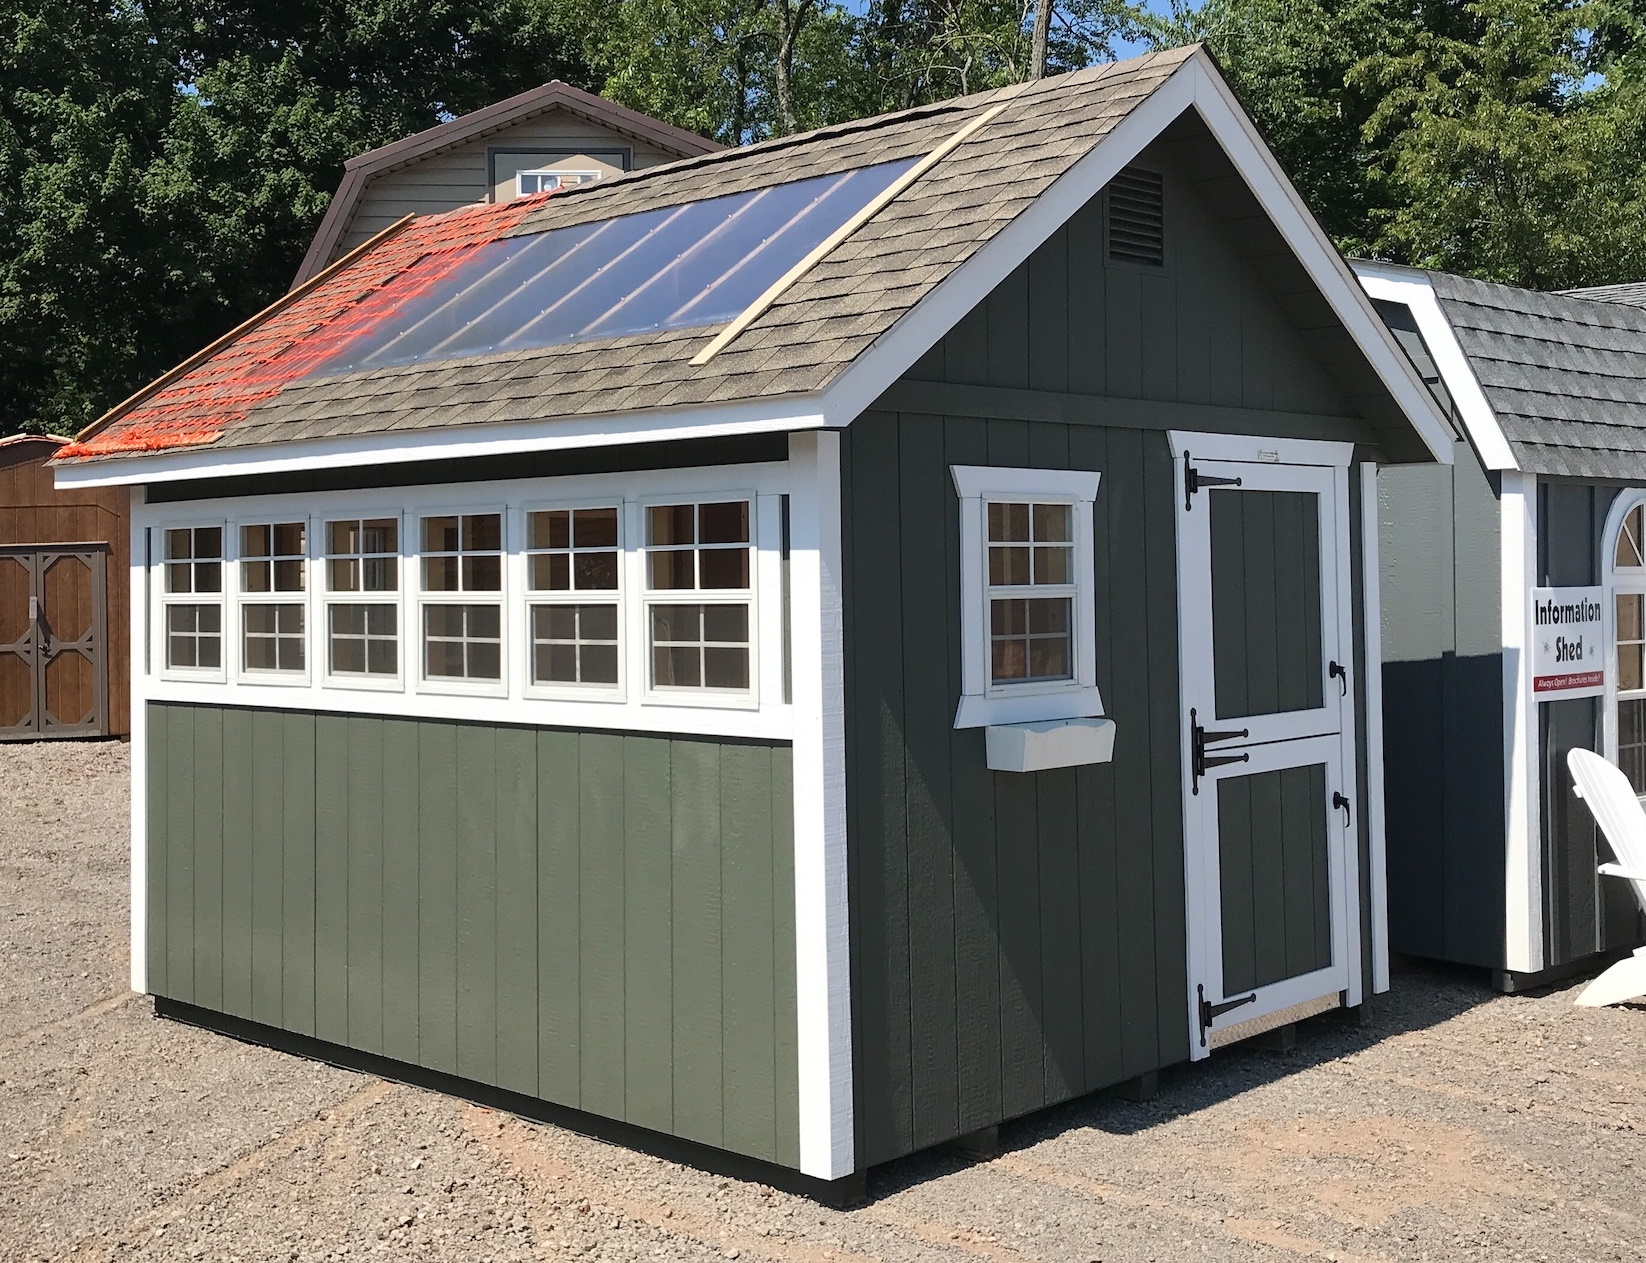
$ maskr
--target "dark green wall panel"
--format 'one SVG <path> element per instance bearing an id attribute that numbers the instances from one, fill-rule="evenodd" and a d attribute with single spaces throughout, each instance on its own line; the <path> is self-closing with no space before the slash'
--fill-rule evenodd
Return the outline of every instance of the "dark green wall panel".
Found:
<path id="1" fill-rule="evenodd" d="M 1171 459 L 1164 434 L 903 413 L 869 413 L 850 426 L 843 443 L 849 852 L 851 867 L 856 1099 L 861 1163 L 873 1164 L 1184 1059 L 1187 1054 L 1176 644 L 1175 547 Z M 949 464 L 992 464 L 1097 469 L 1104 475 L 1096 509 L 1100 685 L 1120 733 L 1112 764 L 1018 776 L 987 771 L 982 731 L 952 728 L 960 687 L 958 513 Z"/>
<path id="2" fill-rule="evenodd" d="M 799 1162 L 792 841 L 792 760 L 787 746 L 153 703 L 149 708 L 149 971 L 155 993 L 794 1167 Z"/>

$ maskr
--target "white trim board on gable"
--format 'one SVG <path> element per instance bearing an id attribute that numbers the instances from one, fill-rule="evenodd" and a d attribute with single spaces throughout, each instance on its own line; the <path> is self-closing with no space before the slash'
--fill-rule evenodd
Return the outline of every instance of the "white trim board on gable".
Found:
<path id="1" fill-rule="evenodd" d="M 1519 465 L 1424 272 L 1391 264 L 1355 261 L 1353 269 L 1366 293 L 1372 298 L 1407 306 L 1448 391 L 1454 399 L 1467 434 L 1485 468 L 1492 470 L 1519 470 Z"/>
<path id="2" fill-rule="evenodd" d="M 1286 178 L 1203 51 L 1194 53 L 1024 211 L 932 289 L 820 392 L 716 404 L 521 423 L 472 425 L 235 447 L 204 448 L 56 467 L 60 486 L 107 486 L 287 470 L 346 467 L 364 460 L 382 464 L 510 452 L 847 426 L 1171 124 L 1191 108 L 1202 119 L 1438 464 L 1452 463 L 1451 430 L 1431 393 L 1372 306 L 1369 297 Z"/>

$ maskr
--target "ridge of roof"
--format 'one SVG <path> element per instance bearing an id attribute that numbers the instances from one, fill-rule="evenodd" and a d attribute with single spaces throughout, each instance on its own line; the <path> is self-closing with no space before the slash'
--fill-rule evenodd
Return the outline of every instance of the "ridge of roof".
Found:
<path id="1" fill-rule="evenodd" d="M 1566 296 L 1594 301 L 1646 306 L 1646 281 L 1637 281 L 1555 291 Z"/>
<path id="2" fill-rule="evenodd" d="M 564 109 L 618 132 L 674 152 L 694 155 L 718 151 L 724 147 L 708 139 L 556 79 L 345 160 L 342 179 L 293 281 L 294 288 L 319 273 L 367 183 L 378 176 L 438 152 L 464 144 L 554 109 Z"/>

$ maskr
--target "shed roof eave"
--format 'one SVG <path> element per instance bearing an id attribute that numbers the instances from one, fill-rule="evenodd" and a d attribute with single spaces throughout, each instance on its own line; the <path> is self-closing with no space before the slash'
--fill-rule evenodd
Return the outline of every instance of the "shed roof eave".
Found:
<path id="1" fill-rule="evenodd" d="M 651 408 L 629 413 L 398 431 L 263 444 L 210 444 L 155 453 L 109 456 L 52 464 L 58 486 L 92 487 L 184 482 L 202 479 L 345 468 L 367 461 L 379 466 L 596 447 L 820 429 L 851 420 L 829 417 L 818 395 L 794 395 L 682 408 Z"/>

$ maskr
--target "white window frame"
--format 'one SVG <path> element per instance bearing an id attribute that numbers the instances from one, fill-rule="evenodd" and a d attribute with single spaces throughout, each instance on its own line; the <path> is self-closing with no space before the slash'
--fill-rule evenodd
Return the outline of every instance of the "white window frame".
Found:
<path id="1" fill-rule="evenodd" d="M 955 465 L 950 469 L 960 501 L 962 688 L 953 726 L 958 728 L 1102 716 L 1103 708 L 1097 681 L 1095 626 L 1094 504 L 1101 476 L 1096 471 L 1080 471 Z M 987 571 L 987 505 L 992 502 L 1065 503 L 1073 508 L 1075 596 L 1073 602 L 1074 673 L 1071 679 L 1003 684 L 990 683 L 990 628 Z"/>
<path id="2" fill-rule="evenodd" d="M 792 740 L 796 723 L 785 657 L 791 653 L 784 603 L 782 501 L 800 494 L 805 467 L 786 460 L 750 464 L 599 473 L 459 484 L 447 483 L 133 505 L 135 532 L 215 525 L 230 533 L 240 524 L 308 517 L 311 532 L 323 532 L 326 520 L 398 517 L 401 524 L 401 688 L 377 686 L 364 678 L 328 676 L 324 600 L 324 537 L 310 534 L 309 685 L 226 672 L 160 672 L 151 675 L 145 693 L 152 699 L 204 705 L 276 705 L 320 712 L 765 740 Z M 751 651 L 754 689 L 747 696 L 724 698 L 692 689 L 644 695 L 634 673 L 644 662 L 644 627 L 637 617 L 643 555 L 637 547 L 638 502 L 720 501 L 734 498 L 754 501 Z M 626 694 L 594 697 L 588 693 L 550 697 L 526 688 L 524 509 L 613 503 L 621 505 L 621 651 Z M 428 685 L 421 681 L 420 518 L 444 514 L 494 511 L 506 504 L 504 576 L 504 688 L 484 691 Z M 157 540 L 146 575 L 152 597 L 147 613 L 151 642 L 158 645 L 163 627 L 163 544 Z M 226 536 L 223 625 L 225 641 L 240 635 L 232 614 L 237 560 Z"/>
<path id="3" fill-rule="evenodd" d="M 630 559 L 625 578 L 634 586 L 633 614 L 625 627 L 631 639 L 628 654 L 638 670 L 639 691 L 646 702 L 658 705 L 689 704 L 719 709 L 758 710 L 762 693 L 761 606 L 762 517 L 759 493 L 752 489 L 715 489 L 638 497 L 629 503 L 631 548 L 624 555 Z M 650 552 L 646 534 L 646 515 L 649 508 L 667 505 L 747 502 L 749 509 L 749 589 L 651 589 L 647 563 Z M 748 609 L 749 661 L 749 686 L 745 691 L 682 686 L 656 688 L 653 684 L 649 611 L 653 605 L 688 605 L 746 605 Z"/>
<path id="4" fill-rule="evenodd" d="M 316 600 L 321 616 L 312 638 L 320 667 L 317 673 L 327 688 L 355 688 L 377 691 L 404 692 L 407 678 L 407 588 L 411 577 L 408 562 L 408 515 L 397 511 L 354 514 L 344 504 L 336 511 L 315 515 L 314 522 L 318 535 L 313 545 Z M 329 526 L 334 522 L 382 520 L 391 519 L 397 522 L 396 591 L 387 593 L 333 591 L 330 582 Z M 333 672 L 331 662 L 331 612 L 334 605 L 388 605 L 397 611 L 397 670 L 393 676 Z"/>
<path id="5" fill-rule="evenodd" d="M 157 676 L 162 680 L 222 683 L 228 679 L 228 666 L 235 630 L 231 625 L 229 592 L 232 563 L 229 558 L 231 524 L 220 516 L 160 518 L 152 524 L 159 541 L 152 564 L 151 638 L 159 648 Z M 201 600 L 198 593 L 170 594 L 166 585 L 166 533 L 172 530 L 215 528 L 220 531 L 220 581 L 215 600 Z M 219 665 L 215 668 L 174 667 L 170 665 L 168 623 L 169 608 L 174 605 L 208 605 L 214 602 L 219 610 Z"/>
<path id="6" fill-rule="evenodd" d="M 229 528 L 233 540 L 226 548 L 232 557 L 232 577 L 224 585 L 232 594 L 235 678 L 239 683 L 280 688 L 307 687 L 314 677 L 313 592 L 314 527 L 307 510 L 293 510 L 289 512 L 278 511 L 241 516 L 232 519 Z M 300 521 L 304 526 L 303 590 L 299 593 L 269 591 L 253 593 L 245 591 L 241 564 L 248 558 L 243 549 L 243 530 L 248 527 L 288 524 Z M 300 605 L 303 611 L 304 667 L 299 671 L 249 668 L 246 664 L 244 618 L 246 608 L 252 605 Z"/>
<path id="7" fill-rule="evenodd" d="M 1620 765 L 1618 707 L 1623 700 L 1646 699 L 1646 688 L 1624 691 L 1621 687 L 1620 659 L 1618 650 L 1617 599 L 1620 595 L 1646 595 L 1646 567 L 1619 567 L 1616 563 L 1616 552 L 1625 522 L 1633 509 L 1646 505 L 1646 488 L 1628 488 L 1619 492 L 1611 507 L 1602 537 L 1602 580 L 1605 592 L 1604 614 L 1606 665 L 1602 733 L 1604 755 L 1615 765 Z"/>
<path id="8" fill-rule="evenodd" d="M 562 188 L 573 187 L 600 181 L 603 172 L 586 167 L 546 166 L 534 168 L 525 168 L 517 170 L 515 177 L 516 197 L 528 196 L 545 191 L 557 191 Z M 576 180 L 570 184 L 560 183 L 552 190 L 539 189 L 528 192 L 524 189 L 523 177 L 532 176 L 553 176 L 559 179 L 573 175 L 590 178 Z"/>
<path id="9" fill-rule="evenodd" d="M 552 700 L 624 702 L 627 698 L 631 641 L 627 608 L 631 582 L 627 557 L 631 538 L 626 501 L 620 492 L 605 496 L 583 496 L 564 499 L 526 502 L 516 510 L 515 536 L 520 545 L 508 555 L 509 564 L 515 567 L 516 590 L 521 594 L 518 626 L 521 645 L 520 676 L 524 697 Z M 543 552 L 530 548 L 530 514 L 543 512 L 588 510 L 613 507 L 617 512 L 618 587 L 607 594 L 592 590 L 584 594 L 574 588 L 563 593 L 533 590 L 530 585 L 530 558 Z M 556 682 L 539 683 L 534 680 L 533 609 L 545 605 L 575 605 L 613 602 L 617 608 L 617 681 L 615 685 Z"/>
<path id="10" fill-rule="evenodd" d="M 414 551 L 409 552 L 410 567 L 414 572 L 414 590 L 416 666 L 412 675 L 420 692 L 497 697 L 507 697 L 510 691 L 511 663 L 510 607 L 514 596 L 511 583 L 511 516 L 507 502 L 490 499 L 480 503 L 456 506 L 445 503 L 415 510 L 411 515 Z M 498 591 L 431 591 L 425 587 L 423 536 L 424 520 L 447 516 L 470 517 L 494 514 L 500 518 L 499 585 Z M 454 677 L 430 677 L 426 671 L 425 610 L 434 605 L 463 606 L 496 603 L 499 613 L 499 679 L 491 680 Z M 463 553 L 458 553 L 460 577 Z"/>

